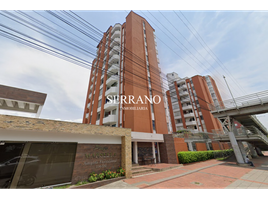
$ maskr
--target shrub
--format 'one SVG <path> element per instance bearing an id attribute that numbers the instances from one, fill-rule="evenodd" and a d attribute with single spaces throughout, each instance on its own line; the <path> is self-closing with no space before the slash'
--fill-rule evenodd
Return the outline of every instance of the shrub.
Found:
<path id="1" fill-rule="evenodd" d="M 88 181 L 91 182 L 96 182 L 98 178 L 96 178 L 98 177 L 93 175 L 89 177 Z"/>
<path id="2" fill-rule="evenodd" d="M 105 174 L 104 173 L 100 173 L 98 176 L 99 181 L 100 180 L 103 180 L 105 178 Z"/>
<path id="3" fill-rule="evenodd" d="M 121 174 L 119 175 L 121 176 L 125 176 L 125 169 L 124 169 L 121 167 L 120 166 L 117 170 L 117 173 Z"/>
<path id="4" fill-rule="evenodd" d="M 229 156 L 233 150 L 231 149 L 227 150 L 219 150 L 201 151 L 188 151 L 180 152 L 176 155 L 178 155 L 179 162 L 183 164 L 188 163 L 196 162 L 201 161 L 203 161 L 216 158 L 225 157 Z"/>

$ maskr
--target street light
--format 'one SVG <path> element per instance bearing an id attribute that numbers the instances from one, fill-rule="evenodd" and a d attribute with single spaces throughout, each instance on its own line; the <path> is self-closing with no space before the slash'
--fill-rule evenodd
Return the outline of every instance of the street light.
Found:
<path id="1" fill-rule="evenodd" d="M 226 80 L 224 74 L 223 77 L 225 81 L 231 95 L 235 104 L 237 109 L 239 109 L 233 96 L 228 84 Z"/>

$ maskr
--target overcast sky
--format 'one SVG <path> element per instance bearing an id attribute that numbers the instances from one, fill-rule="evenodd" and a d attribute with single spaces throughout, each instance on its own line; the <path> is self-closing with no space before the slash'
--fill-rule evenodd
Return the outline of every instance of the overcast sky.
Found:
<path id="1" fill-rule="evenodd" d="M 224 100 L 231 97 L 222 77 L 224 74 L 235 97 L 267 90 L 268 82 L 268 55 L 268 11 L 181 11 L 177 10 L 161 11 L 133 10 L 138 14 L 145 18 L 155 30 L 161 68 L 164 73 L 176 72 L 181 77 L 199 75 L 210 75 L 215 79 Z M 41 118 L 65 120 L 80 122 L 82 118 L 89 78 L 90 70 L 20 44 L 16 42 L 0 36 L 0 84 L 40 92 L 47 94 L 47 99 L 41 114 Z M 130 9 L 116 11 L 73 11 L 105 33 L 111 24 L 126 22 L 125 19 Z M 64 49 L 65 47 L 40 34 L 9 20 L 5 17 L 0 15 L 0 23 L 8 26 L 46 42 Z M 69 27 L 62 24 L 51 16 L 49 19 L 63 26 L 78 37 L 88 38 Z M 83 55 L 79 52 L 66 48 L 66 50 L 90 62 L 93 61 L 92 57 Z M 268 115 L 263 115 L 258 118 L 268 127 Z M 90 41 L 88 45 L 95 52 L 97 42 Z M 44 19 L 42 21 L 56 29 L 61 30 L 56 25 Z M 39 19 L 37 14 L 28 10 L 26 13 Z M 194 27 L 196 31 L 189 31 L 186 25 L 190 28 Z M 38 14 L 49 15 L 42 11 L 38 11 Z M 197 40 L 198 34 L 202 37 Z M 215 60 L 214 54 L 218 57 Z"/>

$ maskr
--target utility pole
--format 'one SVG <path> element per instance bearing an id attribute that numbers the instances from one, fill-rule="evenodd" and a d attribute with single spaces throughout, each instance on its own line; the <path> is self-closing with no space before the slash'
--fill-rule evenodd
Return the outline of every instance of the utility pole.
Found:
<path id="1" fill-rule="evenodd" d="M 224 74 L 223 77 L 227 86 L 230 93 L 232 97 L 234 102 L 237 109 L 239 109 L 233 96 L 228 84 L 226 80 Z"/>

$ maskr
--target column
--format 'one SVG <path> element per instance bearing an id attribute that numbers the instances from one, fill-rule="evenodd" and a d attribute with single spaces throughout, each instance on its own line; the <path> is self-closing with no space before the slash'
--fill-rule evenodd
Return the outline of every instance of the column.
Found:
<path id="1" fill-rule="evenodd" d="M 242 141 L 239 141 L 237 142 L 240 149 L 243 157 L 245 161 L 247 154 L 247 152 L 246 152 L 243 144 Z"/>
<path id="2" fill-rule="evenodd" d="M 152 150 L 154 161 L 154 163 L 156 163 L 156 159 L 155 150 L 155 146 L 153 141 L 152 144 Z"/>
<path id="3" fill-rule="evenodd" d="M 206 142 L 207 150 L 210 150 L 209 143 L 210 142 Z"/>
<path id="4" fill-rule="evenodd" d="M 189 151 L 193 151 L 193 147 L 192 142 L 188 142 L 189 150 Z"/>
<path id="5" fill-rule="evenodd" d="M 160 155 L 159 144 L 157 141 L 157 145 L 158 159 L 159 163 L 161 163 Z"/>
<path id="6" fill-rule="evenodd" d="M 233 132 L 230 132 L 228 133 L 231 144 L 235 155 L 236 159 L 239 164 L 242 164 L 246 162 L 244 160 L 242 154 L 237 142 Z"/>
<path id="7" fill-rule="evenodd" d="M 257 153 L 254 149 L 252 145 L 249 143 L 247 143 L 250 150 L 251 154 L 253 158 L 257 158 L 258 157 Z"/>
<path id="8" fill-rule="evenodd" d="M 138 164 L 138 147 L 137 142 L 133 142 L 133 159 L 134 163 Z"/>

